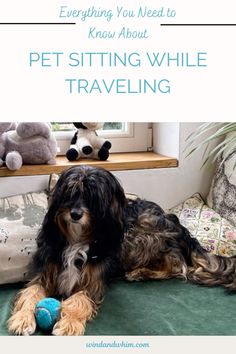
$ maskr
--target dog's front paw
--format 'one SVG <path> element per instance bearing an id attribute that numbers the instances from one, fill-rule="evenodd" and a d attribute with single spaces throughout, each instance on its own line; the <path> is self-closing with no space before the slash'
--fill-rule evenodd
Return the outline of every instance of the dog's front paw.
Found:
<path id="1" fill-rule="evenodd" d="M 76 318 L 71 318 L 66 316 L 64 317 L 63 317 L 55 324 L 53 329 L 52 334 L 58 336 L 76 336 L 83 335 L 85 330 L 85 323 L 77 320 Z"/>
<path id="2" fill-rule="evenodd" d="M 88 297 L 86 293 L 82 291 L 79 291 L 68 298 L 64 301 L 62 301 L 61 312 L 60 318 L 53 328 L 52 334 L 59 336 L 76 336 L 83 335 L 85 331 L 86 323 L 87 320 L 91 319 L 94 310 L 92 300 Z"/>
<path id="3" fill-rule="evenodd" d="M 28 310 L 20 310 L 12 315 L 8 321 L 8 329 L 11 334 L 22 335 L 26 336 L 34 333 L 36 329 L 36 322 L 35 317 L 33 312 Z"/>

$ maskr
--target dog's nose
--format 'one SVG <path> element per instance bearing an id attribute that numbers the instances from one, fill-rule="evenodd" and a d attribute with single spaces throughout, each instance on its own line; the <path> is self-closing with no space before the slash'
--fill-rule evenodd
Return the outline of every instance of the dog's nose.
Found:
<path id="1" fill-rule="evenodd" d="M 71 217 L 74 221 L 77 221 L 81 219 L 83 215 L 83 211 L 81 210 L 76 209 L 72 209 L 70 213 Z"/>

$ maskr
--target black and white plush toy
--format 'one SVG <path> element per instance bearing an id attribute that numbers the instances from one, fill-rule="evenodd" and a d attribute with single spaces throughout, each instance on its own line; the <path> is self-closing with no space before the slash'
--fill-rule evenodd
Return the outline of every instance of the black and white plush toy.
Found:
<path id="1" fill-rule="evenodd" d="M 77 129 L 77 131 L 72 138 L 70 147 L 66 154 L 68 160 L 71 161 L 77 160 L 83 158 L 98 159 L 104 161 L 108 159 L 109 155 L 109 150 L 111 147 L 111 143 L 107 140 L 97 135 L 96 130 L 103 127 L 103 123 L 98 123 L 85 122 L 81 123 L 73 123 Z"/>

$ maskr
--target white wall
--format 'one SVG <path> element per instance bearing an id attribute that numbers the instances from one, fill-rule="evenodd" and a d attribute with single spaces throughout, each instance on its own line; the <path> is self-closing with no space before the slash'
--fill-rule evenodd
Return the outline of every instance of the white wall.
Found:
<path id="1" fill-rule="evenodd" d="M 186 139 L 189 135 L 200 123 L 153 123 L 154 141 L 154 150 L 163 154 L 170 155 L 179 158 L 179 166 L 176 168 L 169 168 L 146 170 L 116 172 L 117 177 L 121 180 L 126 190 L 132 193 L 136 193 L 145 198 L 153 201 L 159 204 L 166 209 L 174 206 L 183 201 L 198 191 L 205 198 L 209 190 L 212 177 L 214 170 L 214 166 L 201 168 L 203 151 L 199 150 L 189 158 L 185 157 L 186 153 L 183 152 L 186 145 Z"/>
<path id="2" fill-rule="evenodd" d="M 175 168 L 152 169 L 142 170 L 118 171 L 114 172 L 127 192 L 138 194 L 142 197 L 153 201 L 159 204 L 164 208 L 169 208 L 179 203 L 198 191 L 205 197 L 209 189 L 211 179 L 213 173 L 213 169 L 205 168 L 201 169 L 202 159 L 202 151 L 199 151 L 190 158 L 185 158 L 183 152 L 186 137 L 194 130 L 199 123 L 154 123 L 153 127 L 155 142 L 154 149 L 163 154 L 179 157 L 179 166 Z M 47 187 L 48 180 L 48 176 L 36 176 L 32 177 L 18 177 L 0 178 L 0 196 L 7 196 L 30 191 L 38 191 Z"/>

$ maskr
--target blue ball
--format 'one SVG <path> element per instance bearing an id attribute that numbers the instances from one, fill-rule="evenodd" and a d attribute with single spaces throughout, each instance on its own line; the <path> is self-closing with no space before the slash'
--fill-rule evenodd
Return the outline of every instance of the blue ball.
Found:
<path id="1" fill-rule="evenodd" d="M 57 300 L 53 298 L 44 298 L 37 303 L 35 310 L 35 316 L 38 327 L 42 330 L 46 331 L 50 331 L 59 318 L 60 314 L 60 309 L 61 305 L 60 301 Z"/>

